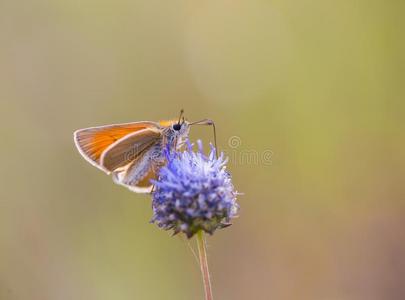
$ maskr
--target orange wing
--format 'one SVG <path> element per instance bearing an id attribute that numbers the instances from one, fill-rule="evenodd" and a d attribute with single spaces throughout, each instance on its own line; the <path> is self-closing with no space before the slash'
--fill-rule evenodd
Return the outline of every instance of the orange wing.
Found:
<path id="1" fill-rule="evenodd" d="M 76 146 L 83 157 L 93 165 L 108 173 L 100 164 L 100 157 L 104 150 L 117 141 L 134 132 L 148 128 L 157 130 L 160 126 L 154 122 L 143 121 L 145 122 L 137 122 L 121 124 L 118 124 L 81 129 L 74 132 L 74 139 Z"/>
<path id="2" fill-rule="evenodd" d="M 158 130 L 154 130 L 150 128 L 142 129 L 129 134 L 118 140 L 112 144 L 103 151 L 99 160 L 101 165 L 105 170 L 112 171 L 129 164 L 138 158 L 144 152 L 148 150 L 160 140 L 161 136 L 161 132 Z"/>

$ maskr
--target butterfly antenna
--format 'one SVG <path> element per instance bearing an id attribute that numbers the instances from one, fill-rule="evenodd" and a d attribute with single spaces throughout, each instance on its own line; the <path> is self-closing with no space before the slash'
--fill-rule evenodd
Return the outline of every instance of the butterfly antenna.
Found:
<path id="1" fill-rule="evenodd" d="M 178 120 L 178 124 L 180 124 L 181 119 L 183 115 L 184 111 L 182 108 L 180 111 L 179 119 Z"/>

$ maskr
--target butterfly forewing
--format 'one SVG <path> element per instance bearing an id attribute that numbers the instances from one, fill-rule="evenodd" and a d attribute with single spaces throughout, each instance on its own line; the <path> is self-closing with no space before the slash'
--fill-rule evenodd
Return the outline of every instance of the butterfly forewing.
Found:
<path id="1" fill-rule="evenodd" d="M 148 129 L 143 129 L 130 134 L 118 140 L 105 149 L 102 154 L 100 158 L 100 163 L 102 167 L 106 170 L 111 172 L 119 168 L 129 164 L 134 161 L 144 152 L 149 149 L 154 145 L 158 143 L 161 136 L 160 132 L 150 128 L 146 128 Z"/>
<path id="2" fill-rule="evenodd" d="M 77 147 L 82 156 L 93 165 L 106 172 L 100 164 L 100 158 L 104 150 L 105 150 L 112 144 L 131 133 L 148 128 L 156 129 L 160 127 L 156 122 L 142 121 L 144 122 L 137 122 L 94 127 L 77 130 L 74 134 L 74 140 Z"/>

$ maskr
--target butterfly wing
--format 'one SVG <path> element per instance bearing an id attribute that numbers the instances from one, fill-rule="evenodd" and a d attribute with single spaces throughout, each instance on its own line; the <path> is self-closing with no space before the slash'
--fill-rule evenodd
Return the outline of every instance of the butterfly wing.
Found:
<path id="1" fill-rule="evenodd" d="M 87 128 L 78 130 L 74 132 L 74 140 L 77 148 L 82 156 L 90 163 L 100 169 L 108 173 L 109 171 L 103 168 L 100 163 L 100 159 L 101 155 L 107 148 L 120 139 L 130 134 L 147 128 L 155 130 L 160 126 L 154 122 L 142 121 L 144 122 L 137 122 L 111 125 Z"/>
<path id="2" fill-rule="evenodd" d="M 121 168 L 119 168 L 113 172 L 113 179 L 115 183 L 122 185 L 128 188 L 132 191 L 139 193 L 147 193 L 152 191 L 152 185 L 150 180 L 156 178 L 156 173 L 158 169 L 161 165 L 164 160 L 162 152 L 160 143 L 156 143 L 156 144 L 148 148 L 143 151 L 129 164 Z"/>
<path id="3" fill-rule="evenodd" d="M 111 172 L 135 162 L 139 161 L 139 157 L 143 156 L 155 145 L 161 140 L 161 135 L 160 131 L 149 128 L 146 128 L 129 134 L 110 145 L 102 153 L 100 159 L 100 165 L 109 172 Z"/>

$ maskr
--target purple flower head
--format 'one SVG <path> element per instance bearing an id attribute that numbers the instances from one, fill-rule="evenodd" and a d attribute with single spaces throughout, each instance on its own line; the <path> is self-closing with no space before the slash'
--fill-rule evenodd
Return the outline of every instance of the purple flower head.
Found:
<path id="1" fill-rule="evenodd" d="M 166 149 L 167 164 L 160 169 L 157 180 L 153 181 L 155 188 L 152 197 L 153 216 L 151 221 L 163 229 L 168 230 L 173 229 L 175 234 L 183 231 L 189 238 L 201 229 L 211 234 L 218 228 L 222 228 L 230 225 L 230 219 L 236 216 L 238 209 L 236 198 L 237 194 L 231 181 L 231 176 L 225 169 L 226 160 L 223 153 L 217 158 L 213 145 L 208 156 L 203 153 L 202 142 L 197 140 L 199 152 L 192 152 L 193 147 L 189 142 L 187 151 L 181 152 L 171 152 Z"/>

